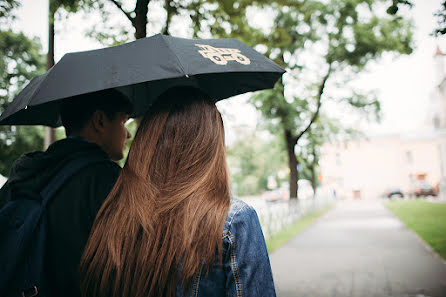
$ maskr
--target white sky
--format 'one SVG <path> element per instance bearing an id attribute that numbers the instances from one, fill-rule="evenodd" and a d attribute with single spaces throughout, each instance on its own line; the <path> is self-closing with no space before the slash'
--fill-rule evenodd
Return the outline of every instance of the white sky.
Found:
<path id="1" fill-rule="evenodd" d="M 415 5 L 408 14 L 414 19 L 416 48 L 412 55 L 395 58 L 384 56 L 382 60 L 369 66 L 368 73 L 361 74 L 354 84 L 364 90 L 374 89 L 378 91 L 379 98 L 382 104 L 383 120 L 381 124 L 365 125 L 364 129 L 370 133 L 395 133 L 412 131 L 422 129 L 426 124 L 426 115 L 428 107 L 430 94 L 437 81 L 433 58 L 437 44 L 446 52 L 446 38 L 435 39 L 429 35 L 432 31 L 436 24 L 432 13 L 440 7 L 441 0 L 414 0 Z M 63 28 L 56 28 L 56 32 L 64 33 L 56 35 L 55 50 L 56 61 L 67 52 L 93 49 L 103 47 L 97 42 L 84 36 L 85 29 L 92 21 L 79 15 L 75 15 L 62 23 Z M 18 17 L 14 24 L 13 29 L 23 31 L 29 36 L 40 36 L 45 52 L 47 48 L 47 18 L 48 0 L 22 0 L 22 7 L 15 13 Z M 255 128 L 258 116 L 254 108 L 246 103 L 246 96 L 238 96 L 240 97 L 219 103 L 219 108 L 223 111 L 229 138 L 232 138 L 233 126 L 246 125 Z M 118 13 L 123 23 L 128 21 Z M 344 121 L 350 122 L 349 116 L 345 115 Z"/>
<path id="2" fill-rule="evenodd" d="M 380 96 L 384 116 L 381 125 L 373 125 L 370 131 L 379 132 L 403 132 L 419 130 L 429 123 L 426 118 L 430 95 L 438 81 L 433 58 L 437 45 L 446 52 L 446 41 L 444 37 L 436 39 L 429 35 L 436 26 L 436 20 L 432 15 L 440 6 L 441 0 L 415 0 L 415 6 L 410 12 L 415 24 L 415 30 L 414 34 L 416 50 L 409 56 L 401 56 L 396 59 L 386 57 L 371 67 L 369 73 L 361 76 L 358 85 L 364 88 L 371 87 L 376 88 Z"/>

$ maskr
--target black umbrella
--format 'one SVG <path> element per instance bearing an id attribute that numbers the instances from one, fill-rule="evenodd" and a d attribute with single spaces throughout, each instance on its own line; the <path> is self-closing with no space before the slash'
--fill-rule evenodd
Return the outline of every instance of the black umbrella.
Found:
<path id="1" fill-rule="evenodd" d="M 246 45 L 235 39 L 215 39 L 199 40 L 179 38 L 157 34 L 151 37 L 142 39 L 122 45 L 96 50 L 66 54 L 57 64 L 46 73 L 33 79 L 16 97 L 0 117 L 0 125 L 45 125 L 54 127 L 61 126 L 59 107 L 61 100 L 94 92 L 113 88 L 124 94 L 134 104 L 135 112 L 133 116 L 143 115 L 158 96 L 169 88 L 177 86 L 190 86 L 199 88 L 217 101 L 238 94 L 272 87 L 277 80 L 285 71 L 273 62 Z"/>

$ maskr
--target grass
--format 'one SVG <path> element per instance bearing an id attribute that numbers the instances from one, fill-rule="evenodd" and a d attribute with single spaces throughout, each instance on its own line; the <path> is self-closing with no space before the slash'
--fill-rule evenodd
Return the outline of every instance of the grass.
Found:
<path id="1" fill-rule="evenodd" d="M 299 220 L 267 240 L 266 241 L 267 248 L 269 253 L 273 252 L 275 250 L 287 242 L 296 235 L 312 223 L 319 217 L 325 213 L 332 208 L 334 204 L 326 207 L 321 210 L 310 213 L 306 216 Z"/>
<path id="2" fill-rule="evenodd" d="M 405 223 L 407 227 L 411 229 L 415 232 L 427 243 L 444 259 L 446 259 L 446 203 L 432 203 L 420 200 L 413 200 L 409 201 L 391 201 L 385 204 L 401 221 Z"/>

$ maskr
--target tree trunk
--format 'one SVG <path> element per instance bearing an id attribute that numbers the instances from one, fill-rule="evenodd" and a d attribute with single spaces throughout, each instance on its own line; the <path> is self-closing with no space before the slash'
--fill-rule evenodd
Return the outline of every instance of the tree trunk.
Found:
<path id="1" fill-rule="evenodd" d="M 296 143 L 310 128 L 317 119 L 319 115 L 320 110 L 322 101 L 321 101 L 323 93 L 324 93 L 325 86 L 327 81 L 330 76 L 332 68 L 332 64 L 330 62 L 327 74 L 323 77 L 321 84 L 319 87 L 318 95 L 317 100 L 317 106 L 316 110 L 312 116 L 307 126 L 300 132 L 296 138 Z"/>
<path id="2" fill-rule="evenodd" d="M 55 11 L 52 7 L 52 0 L 50 0 L 49 3 L 49 13 L 48 20 L 49 22 L 48 41 L 47 66 L 47 70 L 48 70 L 55 65 L 54 57 L 54 39 L 55 35 L 54 20 Z M 44 150 L 45 150 L 56 140 L 56 136 L 55 129 L 54 129 L 50 127 L 45 127 L 44 144 Z"/>
<path id="3" fill-rule="evenodd" d="M 313 190 L 314 196 L 316 195 L 317 187 L 317 178 L 318 178 L 316 174 L 316 165 L 317 164 L 313 163 L 311 165 L 311 185 Z"/>
<path id="4" fill-rule="evenodd" d="M 149 0 L 138 0 L 136 4 L 135 11 L 135 17 L 133 23 L 133 25 L 135 29 L 135 38 L 137 39 L 144 38 L 147 36 L 147 32 L 146 28 L 148 21 L 147 17 Z"/>
<path id="5" fill-rule="evenodd" d="M 316 166 L 317 165 L 313 163 L 312 165 L 311 163 L 311 187 L 313 188 L 313 192 L 315 196 L 316 195 L 317 185 Z"/>
<path id="6" fill-rule="evenodd" d="M 313 196 L 317 195 L 316 194 L 318 184 L 318 178 L 316 170 L 318 163 L 318 157 L 316 152 L 316 148 L 314 143 L 310 143 L 311 147 L 311 154 L 313 158 L 311 164 L 311 184 L 313 191 L 314 195 Z"/>
<path id="7" fill-rule="evenodd" d="M 287 130 L 285 130 L 285 137 L 287 150 L 288 158 L 290 173 L 290 179 L 289 177 L 290 186 L 289 184 L 290 190 L 290 199 L 297 199 L 298 197 L 298 173 L 297 169 L 298 163 L 295 153 L 295 149 L 294 148 L 296 143 L 293 137 L 291 131 Z"/>
<path id="8" fill-rule="evenodd" d="M 162 34 L 165 35 L 170 35 L 169 30 L 170 30 L 170 26 L 173 16 L 177 14 L 176 6 L 175 8 L 174 5 L 171 0 L 165 0 L 164 3 L 164 8 L 167 14 L 166 19 L 165 25 L 162 30 Z"/>
<path id="9" fill-rule="evenodd" d="M 48 44 L 47 63 L 47 70 L 48 70 L 53 67 L 55 63 L 54 58 L 54 40 L 55 34 L 54 29 L 55 31 L 54 24 L 54 15 L 50 15 L 49 18 L 49 32 L 48 38 L 49 42 Z"/>

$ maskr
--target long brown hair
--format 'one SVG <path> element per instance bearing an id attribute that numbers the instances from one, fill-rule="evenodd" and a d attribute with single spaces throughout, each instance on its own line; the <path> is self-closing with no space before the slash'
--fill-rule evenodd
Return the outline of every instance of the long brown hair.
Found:
<path id="1" fill-rule="evenodd" d="M 165 93 L 143 119 L 131 147 L 127 161 L 116 183 L 97 215 L 80 263 L 81 289 L 84 296 L 95 296 L 136 297 L 140 296 L 167 297 L 175 296 L 177 281 L 181 282 L 185 288 L 189 287 L 193 278 L 204 267 L 207 272 L 216 260 L 215 256 L 221 257 L 222 233 L 230 202 L 228 175 L 225 154 L 223 122 L 215 104 L 198 91 L 191 89 L 175 89 Z M 172 97 L 179 102 L 173 104 Z"/>

